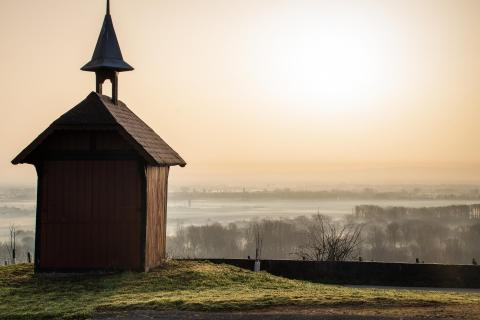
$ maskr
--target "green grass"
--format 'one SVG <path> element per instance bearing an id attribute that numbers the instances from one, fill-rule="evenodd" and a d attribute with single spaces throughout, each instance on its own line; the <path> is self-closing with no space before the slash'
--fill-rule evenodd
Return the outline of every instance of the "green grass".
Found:
<path id="1" fill-rule="evenodd" d="M 356 289 L 291 280 L 273 276 L 265 272 L 255 273 L 230 266 L 200 262 L 170 261 L 164 267 L 149 273 L 125 273 L 106 275 L 46 276 L 34 276 L 32 265 L 23 265 L 0 267 L 0 319 L 86 318 L 96 312 L 111 310 L 137 309 L 223 311 L 253 309 L 277 306 L 334 306 L 338 305 L 365 306 L 397 306 L 478 305 L 480 301 L 480 294 L 466 294 L 396 290 Z"/>

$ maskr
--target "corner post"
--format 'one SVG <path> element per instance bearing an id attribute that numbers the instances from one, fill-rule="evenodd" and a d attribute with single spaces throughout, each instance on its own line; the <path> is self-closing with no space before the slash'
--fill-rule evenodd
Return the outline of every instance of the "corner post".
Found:
<path id="1" fill-rule="evenodd" d="M 44 187 L 44 174 L 45 166 L 43 161 L 35 163 L 35 168 L 37 172 L 37 200 L 36 215 L 35 236 L 34 269 L 34 273 L 41 273 L 41 236 L 42 224 L 41 226 L 42 219 L 43 193 L 45 192 Z"/>
<path id="2" fill-rule="evenodd" d="M 111 80 L 112 86 L 112 100 L 115 105 L 118 105 L 118 72 L 114 71 L 110 80 Z"/>

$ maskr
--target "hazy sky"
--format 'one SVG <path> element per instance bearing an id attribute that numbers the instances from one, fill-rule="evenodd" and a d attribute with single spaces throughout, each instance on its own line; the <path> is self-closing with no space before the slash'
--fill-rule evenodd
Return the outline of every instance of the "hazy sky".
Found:
<path id="1" fill-rule="evenodd" d="M 112 0 L 112 15 L 125 60 L 137 69 L 133 72 L 120 74 L 119 97 L 189 162 L 187 167 L 172 170 L 171 183 L 175 186 L 191 184 L 344 183 L 480 183 L 480 1 L 405 0 L 347 1 L 258 0 L 142 1 Z M 94 90 L 94 75 L 78 69 L 91 58 L 105 11 L 105 0 L 0 0 L 0 109 L 0 184 L 34 184 L 36 175 L 31 165 L 12 166 L 9 161 L 54 120 Z"/>

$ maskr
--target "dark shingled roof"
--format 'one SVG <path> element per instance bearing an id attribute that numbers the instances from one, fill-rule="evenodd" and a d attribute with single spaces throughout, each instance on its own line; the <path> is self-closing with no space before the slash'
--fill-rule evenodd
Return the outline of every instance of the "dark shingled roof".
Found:
<path id="1" fill-rule="evenodd" d="M 174 166 L 176 165 L 185 166 L 186 162 L 161 138 L 144 122 L 129 109 L 123 102 L 119 101 L 117 105 L 113 104 L 109 97 L 92 92 L 86 99 L 56 120 L 11 162 L 14 164 L 19 164 L 28 162 L 27 158 L 46 138 L 56 130 L 72 128 L 84 128 L 113 127 L 117 129 L 143 158 L 151 165 L 164 166 Z"/>

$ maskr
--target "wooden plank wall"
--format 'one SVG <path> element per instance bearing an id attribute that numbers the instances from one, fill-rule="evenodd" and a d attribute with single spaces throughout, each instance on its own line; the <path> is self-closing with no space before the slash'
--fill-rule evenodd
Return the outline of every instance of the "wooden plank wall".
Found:
<path id="1" fill-rule="evenodd" d="M 137 161 L 127 160 L 73 160 L 69 161 L 45 161 L 43 168 L 43 178 L 41 188 L 41 232 L 39 264 L 40 270 L 126 269 L 141 270 L 141 206 L 141 180 Z"/>
<path id="2" fill-rule="evenodd" d="M 147 192 L 147 210 L 146 231 L 145 262 L 145 270 L 147 271 L 152 268 L 159 266 L 166 256 L 166 234 L 167 212 L 167 204 L 168 182 L 169 167 L 156 167 L 148 166 L 146 170 Z"/>

